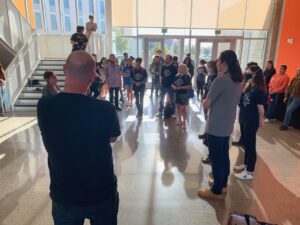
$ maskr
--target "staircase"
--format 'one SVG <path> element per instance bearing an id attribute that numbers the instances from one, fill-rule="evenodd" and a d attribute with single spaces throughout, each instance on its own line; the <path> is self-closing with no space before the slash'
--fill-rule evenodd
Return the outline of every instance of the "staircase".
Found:
<path id="1" fill-rule="evenodd" d="M 65 64 L 65 60 L 52 60 L 44 59 L 46 60 L 42 60 L 30 78 L 32 80 L 39 80 L 39 85 L 30 86 L 26 84 L 14 106 L 16 112 L 17 111 L 35 111 L 39 99 L 41 98 L 42 94 L 42 90 L 45 85 L 46 85 L 46 81 L 44 80 L 43 75 L 45 71 L 53 71 L 57 76 L 58 81 L 58 85 L 62 90 L 64 86 L 65 77 L 63 73 L 63 64 Z"/>

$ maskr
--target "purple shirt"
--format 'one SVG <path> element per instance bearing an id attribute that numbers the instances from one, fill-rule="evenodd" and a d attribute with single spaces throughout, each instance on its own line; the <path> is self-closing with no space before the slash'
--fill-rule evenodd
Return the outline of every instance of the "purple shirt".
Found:
<path id="1" fill-rule="evenodd" d="M 118 64 L 114 64 L 110 62 L 108 62 L 106 69 L 106 73 L 108 81 L 109 87 L 111 88 L 115 88 L 120 87 L 120 85 L 121 73 L 120 75 L 121 70 L 120 66 Z"/>

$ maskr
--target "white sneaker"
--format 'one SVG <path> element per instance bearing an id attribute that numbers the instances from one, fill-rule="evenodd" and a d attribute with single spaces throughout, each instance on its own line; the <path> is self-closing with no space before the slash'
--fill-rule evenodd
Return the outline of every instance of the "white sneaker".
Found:
<path id="1" fill-rule="evenodd" d="M 266 118 L 264 121 L 265 123 L 269 123 L 270 121 L 270 120 Z"/>
<path id="2" fill-rule="evenodd" d="M 232 168 L 237 171 L 241 171 L 245 169 L 246 167 L 246 165 L 244 164 L 240 164 L 242 165 L 237 165 Z"/>
<path id="3" fill-rule="evenodd" d="M 171 117 L 172 119 L 176 119 L 176 115 L 174 114 L 172 114 Z"/>
<path id="4" fill-rule="evenodd" d="M 253 175 L 247 171 L 245 170 L 240 173 L 238 173 L 234 175 L 237 179 L 246 180 L 251 180 L 253 179 Z"/>

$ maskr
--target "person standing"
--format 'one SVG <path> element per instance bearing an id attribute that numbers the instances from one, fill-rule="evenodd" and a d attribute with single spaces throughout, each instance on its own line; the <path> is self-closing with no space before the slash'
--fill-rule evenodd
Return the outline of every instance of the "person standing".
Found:
<path id="1" fill-rule="evenodd" d="M 87 94 L 90 84 L 93 82 L 95 74 L 95 62 L 91 55 L 82 51 L 77 51 L 70 54 L 64 66 L 64 73 L 66 77 L 64 91 L 50 98 L 41 98 L 38 103 L 37 108 L 37 115 L 38 123 L 45 148 L 48 154 L 48 163 L 50 174 L 50 196 L 52 200 L 52 214 L 55 225 L 70 224 L 83 225 L 85 218 L 90 220 L 92 224 L 104 224 L 117 225 L 117 218 L 119 203 L 119 197 L 117 189 L 117 180 L 114 171 L 111 143 L 116 141 L 118 136 L 121 134 L 118 117 L 114 107 L 109 102 L 95 99 L 88 97 Z"/>
<path id="2" fill-rule="evenodd" d="M 245 152 L 244 164 L 233 167 L 235 171 L 239 171 L 235 175 L 236 178 L 243 180 L 248 180 L 253 179 L 253 174 L 255 169 L 256 159 L 256 134 L 259 127 L 264 127 L 264 110 L 265 96 L 267 91 L 264 79 L 263 71 L 258 65 L 249 67 L 249 72 L 252 72 L 252 77 L 249 81 L 244 88 L 240 101 L 240 112 L 241 128 L 243 131 L 243 140 Z"/>
<path id="3" fill-rule="evenodd" d="M 149 69 L 151 76 L 152 74 L 152 78 L 151 91 L 150 98 L 152 98 L 154 90 L 155 90 L 156 97 L 158 97 L 158 91 L 160 87 L 160 76 L 162 69 L 162 65 L 159 56 L 155 56 L 154 60 L 151 64 Z"/>
<path id="4" fill-rule="evenodd" d="M 199 99 L 199 95 L 200 93 L 202 98 L 204 91 L 205 78 L 207 75 L 207 69 L 205 65 L 207 62 L 204 60 L 200 60 L 200 64 L 198 68 L 197 69 L 197 76 L 196 80 L 197 84 L 197 99 Z"/>
<path id="5" fill-rule="evenodd" d="M 175 100 L 174 91 L 171 86 L 173 84 L 175 77 L 177 74 L 177 68 L 174 66 L 171 55 L 166 55 L 165 60 L 166 64 L 162 67 L 162 70 L 160 80 L 160 84 L 161 88 L 159 112 L 156 116 L 158 117 L 162 117 L 164 109 L 164 102 L 166 94 L 169 96 L 171 106 L 171 110 L 172 118 L 174 119 L 176 118 L 175 113 Z"/>
<path id="6" fill-rule="evenodd" d="M 107 80 L 109 88 L 109 99 L 112 104 L 114 103 L 115 107 L 117 111 L 122 111 L 122 110 L 119 106 L 119 94 L 121 83 L 121 70 L 119 65 L 117 64 L 115 55 L 113 54 L 111 54 L 108 62 L 107 63 L 106 70 Z"/>
<path id="7" fill-rule="evenodd" d="M 141 66 L 142 62 L 142 58 L 138 57 L 135 61 L 136 63 L 135 67 L 133 68 L 131 73 L 131 77 L 133 81 L 133 87 L 134 93 L 136 100 L 136 105 L 138 112 L 136 117 L 139 119 L 142 119 L 143 117 L 143 105 L 145 90 L 147 79 L 147 71 Z"/>
<path id="8" fill-rule="evenodd" d="M 252 73 L 250 69 L 253 66 L 257 66 L 259 65 L 255 62 L 248 62 L 246 68 L 245 67 L 244 77 L 243 88 L 248 85 L 248 84 L 252 78 Z M 241 118 L 241 114 L 240 116 L 241 111 L 239 109 L 239 121 L 240 133 L 240 137 L 238 141 L 232 141 L 232 145 L 235 146 L 240 147 L 244 147 L 244 142 L 243 144 L 244 136 L 243 138 L 244 134 L 243 131 L 245 130 L 243 129 L 244 125 L 242 123 Z"/>
<path id="9" fill-rule="evenodd" d="M 291 118 L 293 113 L 300 105 L 300 68 L 298 68 L 295 76 L 292 80 L 286 91 L 284 101 L 286 103 L 288 103 L 285 115 L 283 124 L 278 128 L 283 131 L 288 129 Z"/>
<path id="10" fill-rule="evenodd" d="M 265 122 L 267 123 L 271 121 L 272 120 L 276 119 L 276 115 L 277 115 L 281 100 L 282 101 L 283 101 L 285 92 L 290 80 L 289 76 L 286 74 L 287 66 L 285 65 L 281 65 L 280 67 L 279 74 L 274 75 L 271 80 L 269 84 L 269 92 L 271 99 L 271 101 L 268 106 Z"/>
<path id="11" fill-rule="evenodd" d="M 132 60 L 129 58 L 128 57 L 127 62 L 123 68 L 122 69 L 123 82 L 125 90 L 127 90 L 127 106 L 132 106 L 132 92 L 133 84 L 131 76 L 131 72 L 133 68 L 132 64 Z"/>
<path id="12" fill-rule="evenodd" d="M 172 87 L 175 92 L 176 106 L 177 117 L 178 123 L 176 124 L 182 128 L 182 129 L 186 129 L 186 108 L 189 103 L 188 89 L 189 90 L 193 89 L 192 88 L 191 77 L 188 72 L 187 66 L 184 64 L 180 64 L 178 67 L 178 73 L 176 76 L 172 85 Z"/>
<path id="13" fill-rule="evenodd" d="M 213 180 L 210 184 L 212 188 L 198 189 L 198 196 L 202 198 L 206 198 L 214 200 L 221 200 L 225 197 L 221 193 L 226 191 L 227 187 L 228 178 L 230 171 L 229 148 L 229 139 L 234 127 L 234 123 L 236 116 L 237 105 L 241 96 L 243 76 L 239 64 L 237 57 L 234 51 L 230 50 L 227 50 L 222 52 L 217 60 L 217 66 L 220 74 L 214 81 L 206 98 L 203 102 L 204 108 L 209 111 L 207 126 L 206 130 L 208 137 L 208 145 L 212 168 Z"/>
<path id="14" fill-rule="evenodd" d="M 194 66 L 191 61 L 191 58 L 190 57 L 186 57 L 183 62 L 187 67 L 190 75 L 191 75 L 191 78 L 193 78 L 194 74 Z"/>
<path id="15" fill-rule="evenodd" d="M 0 93 L 1 91 L 0 96 L 3 98 L 1 99 L 0 97 L 0 112 L 4 113 L 7 108 L 9 104 L 8 96 L 7 93 L 5 84 L 6 82 L 5 73 L 2 65 L 0 63 Z"/>
<path id="16" fill-rule="evenodd" d="M 205 85 L 205 91 L 202 97 L 201 102 L 202 102 L 205 100 L 208 93 L 213 82 L 217 76 L 218 74 L 217 64 L 216 61 L 212 61 L 214 60 L 207 62 L 207 70 L 208 74 L 207 81 Z M 207 146 L 208 148 L 207 133 L 205 132 L 202 134 L 198 135 L 199 140 L 200 139 L 203 139 L 203 144 Z M 206 164 L 210 164 L 210 160 L 209 155 L 208 153 L 207 157 L 202 159 L 202 163 Z M 208 112 L 209 111 L 205 110 L 204 111 L 205 120 L 207 120 L 208 116 Z"/>
<path id="17" fill-rule="evenodd" d="M 85 50 L 88 42 L 88 40 L 87 36 L 83 34 L 84 30 L 84 27 L 82 26 L 77 26 L 76 34 L 75 32 L 71 37 L 70 41 L 73 47 L 72 48 L 72 52 L 81 50 Z"/>
<path id="18" fill-rule="evenodd" d="M 266 69 L 264 71 L 264 77 L 267 89 L 269 89 L 269 84 L 274 74 L 275 76 L 276 72 L 276 68 L 275 70 L 273 60 L 268 60 L 266 65 Z"/>
<path id="19" fill-rule="evenodd" d="M 86 35 L 89 40 L 90 38 L 90 37 L 92 33 L 92 32 L 96 32 L 97 28 L 97 23 L 94 22 L 94 17 L 93 15 L 89 15 L 89 20 L 91 20 L 87 23 L 86 24 Z"/>
<path id="20" fill-rule="evenodd" d="M 122 70 L 124 66 L 125 67 L 128 61 L 128 53 L 126 52 L 124 53 L 123 54 L 124 58 L 121 60 L 121 64 L 120 65 Z"/>

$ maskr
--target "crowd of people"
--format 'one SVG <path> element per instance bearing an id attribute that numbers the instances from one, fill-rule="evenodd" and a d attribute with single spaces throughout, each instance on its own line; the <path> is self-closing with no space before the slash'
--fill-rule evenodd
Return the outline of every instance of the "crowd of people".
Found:
<path id="1" fill-rule="evenodd" d="M 107 221 L 103 224 L 117 224 L 117 217 L 119 200 L 115 176 L 113 170 L 112 155 L 110 143 L 116 141 L 121 132 L 117 112 L 122 110 L 121 102 L 130 108 L 135 100 L 138 120 L 143 120 L 143 105 L 149 71 L 152 81 L 150 98 L 159 98 L 159 106 L 156 117 L 177 119 L 177 124 L 181 129 L 186 130 L 187 107 L 191 98 L 197 99 L 203 106 L 205 117 L 207 121 L 205 132 L 198 137 L 204 140 L 204 144 L 208 146 L 208 156 L 203 159 L 203 163 L 210 163 L 212 168 L 212 177 L 208 183 L 209 187 L 198 189 L 198 197 L 214 200 L 223 200 L 228 190 L 228 179 L 230 172 L 230 164 L 229 155 L 230 137 L 233 131 L 238 107 L 241 138 L 231 144 L 242 147 L 245 151 L 245 156 L 243 164 L 234 166 L 235 178 L 243 180 L 250 180 L 254 178 L 256 159 L 256 137 L 258 129 L 264 126 L 264 122 L 270 122 L 276 118 L 276 114 L 281 103 L 288 102 L 283 126 L 279 130 L 287 130 L 293 112 L 300 106 L 300 68 L 291 83 L 286 73 L 287 65 L 281 65 L 278 75 L 271 60 L 267 62 L 267 68 L 263 71 L 256 62 L 249 62 L 243 73 L 238 60 L 234 51 L 228 50 L 222 52 L 217 60 L 206 61 L 201 59 L 198 68 L 188 53 L 182 63 L 178 63 L 178 57 L 167 55 L 163 58 L 159 49 L 155 55 L 151 64 L 147 70 L 142 65 L 142 58 L 129 57 L 126 52 L 120 64 L 114 54 L 110 54 L 108 59 L 103 56 L 98 63 L 96 55 L 90 55 L 84 51 L 73 49 L 64 67 L 65 81 L 65 87 L 62 92 L 57 85 L 56 75 L 50 71 L 45 72 L 44 77 L 47 83 L 43 90 L 43 97 L 38 104 L 38 121 L 45 146 L 49 156 L 49 166 L 51 179 L 50 190 L 50 195 L 53 201 L 53 217 L 56 224 L 62 224 L 67 218 L 63 216 L 67 209 L 70 215 L 69 222 L 78 220 L 81 225 L 83 219 L 88 217 L 92 221 Z M 197 86 L 196 97 L 194 97 L 193 80 Z M 80 154 L 84 148 L 87 154 Z M 109 101 L 101 101 L 106 99 L 108 93 Z M 103 214 L 104 207 L 107 213 Z M 197 76 L 193 79 L 195 71 Z M 71 160 L 67 157 L 72 156 Z"/>

